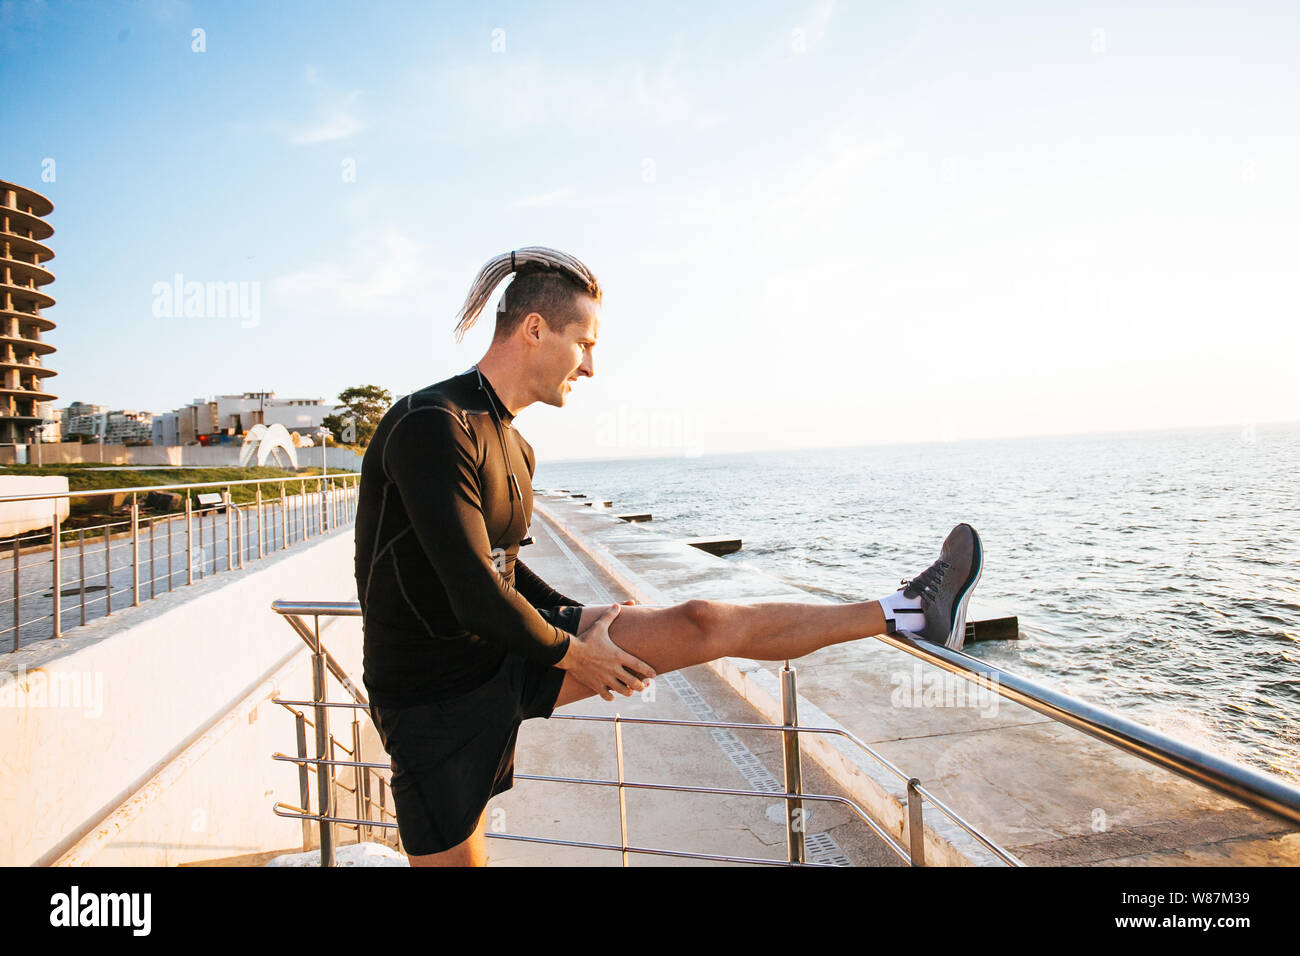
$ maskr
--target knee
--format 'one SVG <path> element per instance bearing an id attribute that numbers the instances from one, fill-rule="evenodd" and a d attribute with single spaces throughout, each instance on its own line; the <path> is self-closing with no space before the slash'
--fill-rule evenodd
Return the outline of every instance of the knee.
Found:
<path id="1" fill-rule="evenodd" d="M 683 614 L 699 640 L 718 643 L 725 637 L 726 627 L 726 615 L 725 606 L 720 602 L 704 599 L 692 599 L 682 604 Z"/>

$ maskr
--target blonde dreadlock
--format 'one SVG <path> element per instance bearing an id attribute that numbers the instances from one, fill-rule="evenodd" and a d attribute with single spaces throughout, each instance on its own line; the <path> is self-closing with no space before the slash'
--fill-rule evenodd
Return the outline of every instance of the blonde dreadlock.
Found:
<path id="1" fill-rule="evenodd" d="M 557 321 L 556 312 L 567 313 L 567 306 L 575 294 L 585 294 L 600 302 L 603 295 L 598 280 L 580 260 L 564 252 L 546 247 L 535 246 L 517 249 L 489 260 L 480 270 L 460 311 L 455 329 L 457 343 L 475 323 L 494 289 L 508 276 L 515 275 L 498 303 L 496 337 L 508 335 L 529 312 L 536 311 L 546 316 L 553 328 L 565 325 L 563 314 Z"/>

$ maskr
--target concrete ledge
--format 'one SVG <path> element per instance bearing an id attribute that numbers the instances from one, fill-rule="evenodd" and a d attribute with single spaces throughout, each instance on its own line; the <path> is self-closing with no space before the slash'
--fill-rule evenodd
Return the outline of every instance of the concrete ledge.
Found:
<path id="1" fill-rule="evenodd" d="M 0 502 L 0 537 L 11 537 L 25 532 L 52 528 L 54 512 L 58 513 L 60 521 L 67 519 L 69 512 L 69 499 L 7 502 Z M 68 477 L 60 476 L 0 475 L 0 497 L 7 496 L 57 494 L 68 492 Z"/>
<path id="2" fill-rule="evenodd" d="M 276 690 L 296 700 L 310 697 L 310 671 L 305 645 L 269 606 L 274 599 L 335 600 L 354 594 L 351 527 L 236 571 L 227 572 L 79 627 L 66 638 L 44 640 L 5 656 L 0 673 L 0 734 L 7 743 L 0 755 L 0 865 L 48 865 L 70 854 L 69 862 L 124 865 L 164 865 L 302 844 L 301 822 L 278 817 L 270 810 L 276 799 L 293 799 L 298 792 L 296 768 L 270 759 L 273 751 L 293 752 L 295 736 L 292 717 L 282 706 L 261 706 Z M 361 646 L 359 618 L 326 618 L 321 625 L 344 668 L 359 673 Z"/>
<path id="3" fill-rule="evenodd" d="M 98 824 L 52 865 L 59 866 L 86 866 L 107 850 L 129 825 L 165 796 L 185 773 L 202 761 L 222 740 L 242 723 L 251 723 L 259 704 L 278 695 L 282 683 L 290 683 L 301 669 L 309 651 L 304 647 L 290 652 L 279 667 L 235 707 L 200 734 L 198 738 L 168 763 L 142 787 Z"/>
<path id="4" fill-rule="evenodd" d="M 801 750 L 818 763 L 885 831 L 907 847 L 906 785 L 850 740 L 833 734 L 800 734 Z M 534 500 L 534 510 L 540 512 L 580 550 L 644 604 L 664 607 L 677 602 L 629 567 L 607 547 L 570 529 L 556 512 L 545 503 Z M 780 681 L 759 662 L 726 657 L 707 665 L 771 723 L 782 724 Z M 939 811 L 929 808 L 925 816 L 926 860 L 937 865 L 1006 865 Z M 741 599 L 727 597 L 734 603 L 799 600 L 809 603 L 829 603 L 748 569 L 743 570 L 762 579 L 757 589 L 768 592 Z M 800 693 L 797 704 L 800 725 L 848 730 Z M 683 540 L 641 541 L 634 539 L 639 546 L 660 548 L 693 561 L 698 558 L 726 565 L 721 560 L 691 547 Z"/>
<path id="5" fill-rule="evenodd" d="M 1300 832 L 1286 823 L 990 692 L 974 693 L 975 685 L 878 640 L 862 640 L 826 647 L 798 659 L 801 722 L 844 728 L 905 773 L 918 777 L 926 788 L 995 843 L 1030 865 L 1255 865 L 1300 864 Z M 534 504 L 571 542 L 643 603 L 664 606 L 699 597 L 739 604 L 779 601 L 825 603 L 815 596 L 740 564 L 692 549 L 645 525 L 633 525 L 561 498 L 543 497 Z M 804 749 L 889 832 L 900 835 L 905 792 L 902 782 L 867 758 L 852 759 L 843 748 L 859 749 L 846 740 L 809 735 Z M 713 668 L 772 721 L 779 721 L 778 663 L 719 660 Z M 949 852 L 974 865 L 1001 865 L 994 855 L 927 803 L 927 855 L 935 863 Z M 993 616 L 977 593 L 969 616 Z"/>

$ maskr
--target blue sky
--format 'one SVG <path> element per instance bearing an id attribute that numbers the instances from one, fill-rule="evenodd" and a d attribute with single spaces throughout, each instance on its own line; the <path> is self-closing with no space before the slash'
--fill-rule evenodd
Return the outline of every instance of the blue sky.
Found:
<path id="1" fill-rule="evenodd" d="M 1285 3 L 1165 5 L 1030 3 L 441 4 L 437 3 L 35 3 L 0 0 L 0 178 L 29 185 L 53 199 L 54 390 L 62 406 L 73 399 L 160 412 L 202 396 L 268 388 L 285 397 L 333 397 L 348 385 L 376 383 L 399 395 L 469 368 L 488 346 L 489 322 L 454 342 L 455 313 L 482 262 L 515 246 L 551 244 L 581 257 L 606 287 L 595 379 L 579 382 L 564 409 L 532 406 L 518 420 L 542 461 L 1300 420 L 1295 223 L 1300 220 L 1300 23 Z M 183 280 L 243 284 L 259 293 L 257 318 L 156 315 L 157 286 Z"/>

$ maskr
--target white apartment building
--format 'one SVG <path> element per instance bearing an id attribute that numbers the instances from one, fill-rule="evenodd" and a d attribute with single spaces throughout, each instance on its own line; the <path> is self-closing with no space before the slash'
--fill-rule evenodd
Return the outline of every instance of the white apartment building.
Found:
<path id="1" fill-rule="evenodd" d="M 289 431 L 309 435 L 320 429 L 326 416 L 337 414 L 346 407 L 326 402 L 323 398 L 277 398 L 274 392 L 246 392 L 237 394 L 219 395 L 211 399 L 197 398 L 186 407 L 155 417 L 153 428 L 153 443 L 160 445 L 188 444 L 204 434 L 211 436 L 237 436 L 245 433 L 258 424 L 270 425 L 281 424 Z"/>

